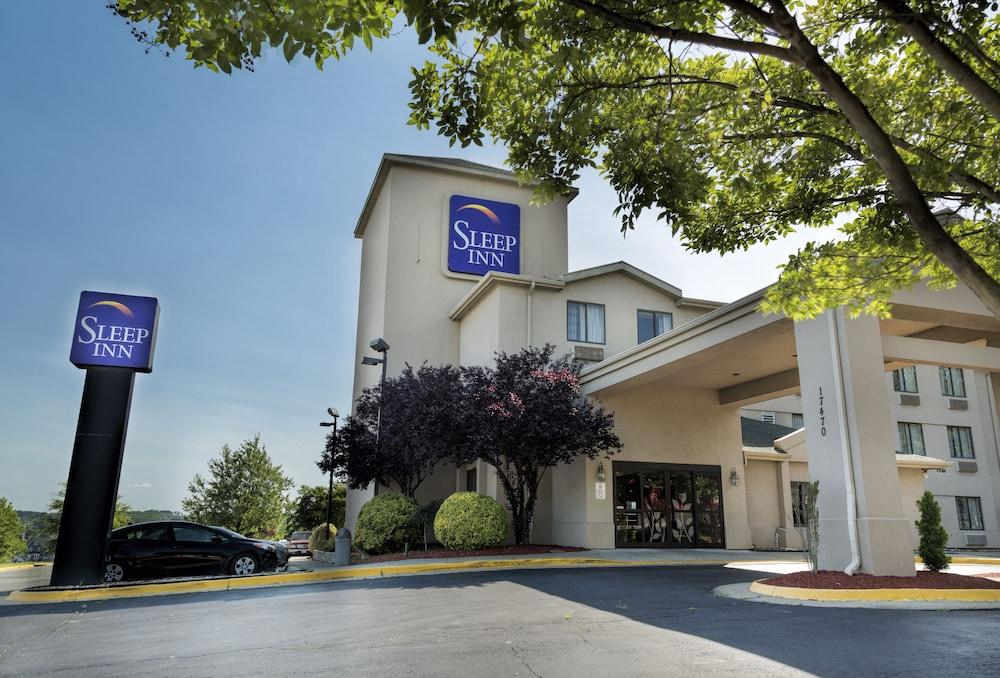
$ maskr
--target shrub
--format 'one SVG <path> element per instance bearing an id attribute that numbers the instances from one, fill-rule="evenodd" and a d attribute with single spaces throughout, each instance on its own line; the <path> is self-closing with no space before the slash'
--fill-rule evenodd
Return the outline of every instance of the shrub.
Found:
<path id="1" fill-rule="evenodd" d="M 354 540 L 358 547 L 372 554 L 378 554 L 403 550 L 405 544 L 413 544 L 420 538 L 420 508 L 415 500 L 396 493 L 388 493 L 375 496 L 362 507 L 358 518 Z"/>
<path id="2" fill-rule="evenodd" d="M 327 524 L 323 523 L 312 530 L 308 544 L 309 550 L 314 551 L 318 550 L 323 551 L 328 550 L 324 547 L 328 541 L 326 529 Z M 332 541 L 336 535 L 337 527 L 331 523 L 329 525 L 329 540 Z"/>
<path id="3" fill-rule="evenodd" d="M 927 569 L 931 571 L 939 571 L 947 567 L 950 562 L 950 557 L 946 555 L 945 548 L 948 538 L 948 533 L 941 524 L 941 515 L 940 508 L 933 494 L 929 491 L 925 491 L 921 498 L 916 502 L 920 512 L 920 519 L 916 524 L 920 538 L 918 552 Z"/>
<path id="4" fill-rule="evenodd" d="M 507 515 L 505 509 L 495 499 L 473 492 L 460 492 L 451 495 L 441 505 L 434 520 L 434 531 L 436 539 L 447 548 L 454 550 L 478 549 L 499 546 L 505 541 L 507 534 Z"/>

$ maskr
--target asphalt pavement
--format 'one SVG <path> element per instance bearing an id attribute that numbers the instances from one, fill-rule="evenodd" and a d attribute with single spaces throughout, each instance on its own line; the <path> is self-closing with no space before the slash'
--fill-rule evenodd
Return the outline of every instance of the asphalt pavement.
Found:
<path id="1" fill-rule="evenodd" d="M 714 586 L 759 578 L 759 573 L 713 566 L 482 571 L 331 583 L 291 588 L 194 594 L 161 598 L 54 605 L 0 605 L 0 676 L 40 675 L 71 676 L 286 676 L 318 673 L 342 676 L 584 676 L 749 675 L 885 676 L 889 675 L 1000 676 L 1000 611 L 919 611 L 835 609 L 765 605 L 711 596 Z"/>

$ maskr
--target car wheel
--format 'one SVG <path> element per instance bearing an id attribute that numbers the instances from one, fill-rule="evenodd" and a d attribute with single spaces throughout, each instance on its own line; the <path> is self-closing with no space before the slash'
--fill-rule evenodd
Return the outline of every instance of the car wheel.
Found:
<path id="1" fill-rule="evenodd" d="M 230 574 L 241 576 L 250 575 L 256 573 L 259 569 L 259 563 L 257 558 L 253 555 L 249 553 L 242 553 L 234 557 L 230 564 Z"/>
<path id="2" fill-rule="evenodd" d="M 105 582 L 109 583 L 122 582 L 125 578 L 125 568 L 121 563 L 115 562 L 110 562 L 105 565 L 104 580 Z"/>

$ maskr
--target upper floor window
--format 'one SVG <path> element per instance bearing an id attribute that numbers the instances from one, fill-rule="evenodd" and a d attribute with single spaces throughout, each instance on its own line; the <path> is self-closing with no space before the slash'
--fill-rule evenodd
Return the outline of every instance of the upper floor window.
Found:
<path id="1" fill-rule="evenodd" d="M 907 366 L 893 371 L 893 385 L 895 391 L 905 393 L 917 393 L 918 391 L 916 370 L 915 366 Z"/>
<path id="2" fill-rule="evenodd" d="M 804 427 L 804 419 L 802 413 L 791 413 L 792 427 L 798 429 Z"/>
<path id="3" fill-rule="evenodd" d="M 598 304 L 569 301 L 567 305 L 568 340 L 573 341 L 604 344 L 606 340 L 605 327 L 605 308 L 603 304 Z"/>
<path id="4" fill-rule="evenodd" d="M 948 426 L 947 429 L 950 451 L 953 458 L 975 458 L 972 441 L 971 428 L 958 426 Z"/>
<path id="5" fill-rule="evenodd" d="M 642 343 L 666 332 L 673 328 L 672 317 L 672 313 L 655 311 L 637 310 L 638 337 L 638 342 Z"/>
<path id="6" fill-rule="evenodd" d="M 901 451 L 905 454 L 910 454 L 925 455 L 924 437 L 921 424 L 917 423 L 898 422 L 898 427 Z"/>
<path id="7" fill-rule="evenodd" d="M 984 527 L 981 501 L 979 497 L 969 497 L 955 496 L 959 521 L 959 528 L 962 530 L 983 530 Z"/>
<path id="8" fill-rule="evenodd" d="M 767 423 L 771 423 L 771 424 L 775 423 L 775 412 L 761 412 L 761 421 Z"/>
<path id="9" fill-rule="evenodd" d="M 941 393 L 945 396 L 960 398 L 965 398 L 966 394 L 963 371 L 961 368 L 940 367 L 939 371 L 941 386 Z"/>

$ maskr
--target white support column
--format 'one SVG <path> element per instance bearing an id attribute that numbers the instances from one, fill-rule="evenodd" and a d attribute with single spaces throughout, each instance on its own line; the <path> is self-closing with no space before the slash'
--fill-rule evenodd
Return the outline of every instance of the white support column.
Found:
<path id="1" fill-rule="evenodd" d="M 844 570 L 857 561 L 859 571 L 879 575 L 915 575 L 911 529 L 902 514 L 899 483 L 895 461 L 895 445 L 885 390 L 882 345 L 878 320 L 867 315 L 852 320 L 840 309 L 829 311 L 812 320 L 796 322 L 795 331 L 808 454 L 810 478 L 820 481 L 818 505 L 820 522 L 819 569 Z"/>

